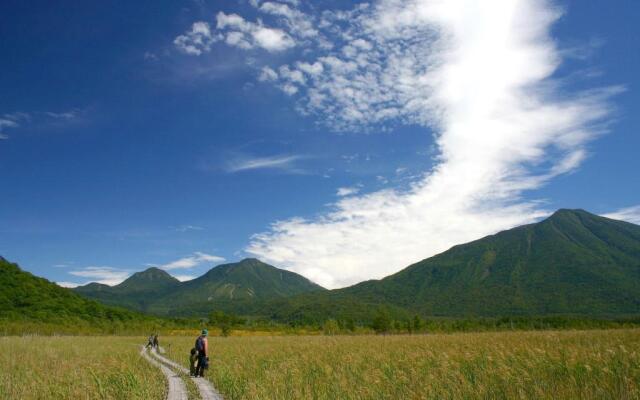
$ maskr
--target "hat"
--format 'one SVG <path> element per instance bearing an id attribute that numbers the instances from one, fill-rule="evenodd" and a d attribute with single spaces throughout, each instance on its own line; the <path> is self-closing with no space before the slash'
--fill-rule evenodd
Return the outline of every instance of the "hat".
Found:
<path id="1" fill-rule="evenodd" d="M 206 335 L 208 335 L 208 331 L 207 329 L 203 329 L 202 331 L 202 335 L 208 336 Z"/>

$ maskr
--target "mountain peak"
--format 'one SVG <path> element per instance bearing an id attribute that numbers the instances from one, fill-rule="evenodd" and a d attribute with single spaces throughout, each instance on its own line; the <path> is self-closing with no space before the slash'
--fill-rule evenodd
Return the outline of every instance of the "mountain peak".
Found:
<path id="1" fill-rule="evenodd" d="M 160 280 L 177 281 L 177 279 L 172 276 L 164 270 L 160 269 L 156 267 L 151 267 L 143 271 L 137 272 L 126 280 L 133 280 L 131 279 L 140 280 Z"/>
<path id="2" fill-rule="evenodd" d="M 592 214 L 582 209 L 567 209 L 561 208 L 563 209 L 559 209 L 553 213 L 550 217 L 550 218 L 566 216 L 572 216 L 581 215 L 594 216 L 594 214 Z"/>
<path id="3" fill-rule="evenodd" d="M 137 291 L 142 290 L 158 290 L 175 285 L 180 282 L 174 277 L 165 271 L 156 267 L 151 267 L 143 271 L 137 272 L 115 287 L 121 290 L 125 290 L 132 289 Z"/>

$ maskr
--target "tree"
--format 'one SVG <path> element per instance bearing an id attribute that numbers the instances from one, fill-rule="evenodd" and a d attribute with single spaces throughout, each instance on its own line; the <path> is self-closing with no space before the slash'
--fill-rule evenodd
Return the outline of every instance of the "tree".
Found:
<path id="1" fill-rule="evenodd" d="M 338 334 L 340 329 L 338 324 L 336 320 L 334 319 L 329 319 L 324 322 L 323 327 L 323 331 L 325 335 L 334 335 Z"/>
<path id="2" fill-rule="evenodd" d="M 422 331 L 425 325 L 425 321 L 421 319 L 419 315 L 415 315 L 412 322 L 413 326 L 413 331 L 418 332 Z"/>
<path id="3" fill-rule="evenodd" d="M 388 311 L 384 308 L 380 308 L 377 313 L 373 320 L 372 327 L 376 333 L 381 334 L 387 333 L 391 330 L 392 321 L 391 317 Z"/>

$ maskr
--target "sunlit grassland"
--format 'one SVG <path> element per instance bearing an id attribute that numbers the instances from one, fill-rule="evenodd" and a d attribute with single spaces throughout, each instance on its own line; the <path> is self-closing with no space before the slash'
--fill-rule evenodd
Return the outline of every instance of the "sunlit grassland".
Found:
<path id="1" fill-rule="evenodd" d="M 590 399 L 640 399 L 640 329 L 624 330 L 521 332 L 439 334 L 417 336 L 364 336 L 214 337 L 210 338 L 211 358 L 209 377 L 227 399 L 443 399 L 495 398 Z M 172 337 L 164 339 L 167 355 L 185 365 L 195 337 Z"/>
<path id="2" fill-rule="evenodd" d="M 0 337 L 0 399 L 163 399 L 166 394 L 166 381 L 159 370 L 151 366 L 138 355 L 143 338 L 107 336 L 99 337 L 32 337 Z"/>

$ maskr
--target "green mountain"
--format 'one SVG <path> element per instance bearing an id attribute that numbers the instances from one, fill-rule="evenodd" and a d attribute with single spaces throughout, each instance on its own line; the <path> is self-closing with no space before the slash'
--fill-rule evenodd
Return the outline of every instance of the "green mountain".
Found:
<path id="1" fill-rule="evenodd" d="M 282 298 L 312 291 L 320 291 L 324 289 L 300 275 L 273 267 L 258 260 L 249 258 L 237 263 L 219 265 L 200 277 L 186 282 L 179 282 L 163 271 L 154 268 L 135 274 L 117 286 L 111 287 L 105 285 L 91 284 L 76 288 L 76 292 L 88 297 L 96 299 L 108 304 L 119 305 L 142 311 L 163 315 L 204 315 L 213 310 L 235 311 L 249 308 L 253 304 L 277 298 Z"/>
<path id="2" fill-rule="evenodd" d="M 130 321 L 140 321 L 148 318 L 132 311 L 106 306 L 98 302 L 86 299 L 45 279 L 37 277 L 20 269 L 16 264 L 10 263 L 0 256 L 0 326 L 5 321 L 15 322 L 17 321 L 43 323 L 61 323 L 67 325 L 77 324 L 92 325 L 109 325 L 115 323 L 126 323 Z"/>
<path id="3" fill-rule="evenodd" d="M 509 230 L 463 245 L 457 246 L 437 256 L 424 260 L 378 282 L 365 282 L 344 291 L 362 300 L 387 302 L 421 312 L 426 315 L 486 315 L 545 314 L 615 315 L 640 313 L 640 226 L 597 216 L 581 210 L 560 210 L 542 222 Z"/>
<path id="4" fill-rule="evenodd" d="M 546 220 L 505 231 L 465 244 L 456 246 L 445 252 L 412 265 L 397 273 L 378 281 L 368 281 L 347 288 L 299 296 L 264 304 L 258 309 L 251 311 L 287 321 L 315 321 L 328 318 L 369 320 L 379 306 L 391 306 L 408 314 L 456 317 L 535 315 L 574 315 L 595 317 L 640 315 L 640 226 L 594 215 L 582 210 L 559 210 Z"/>
<path id="5" fill-rule="evenodd" d="M 121 306 L 137 310 L 144 310 L 157 298 L 178 287 L 180 282 L 165 271 L 154 267 L 144 271 L 135 273 L 131 276 L 121 283 L 112 287 L 110 286 L 98 283 L 92 283 L 72 289 L 77 293 L 109 305 Z"/>

